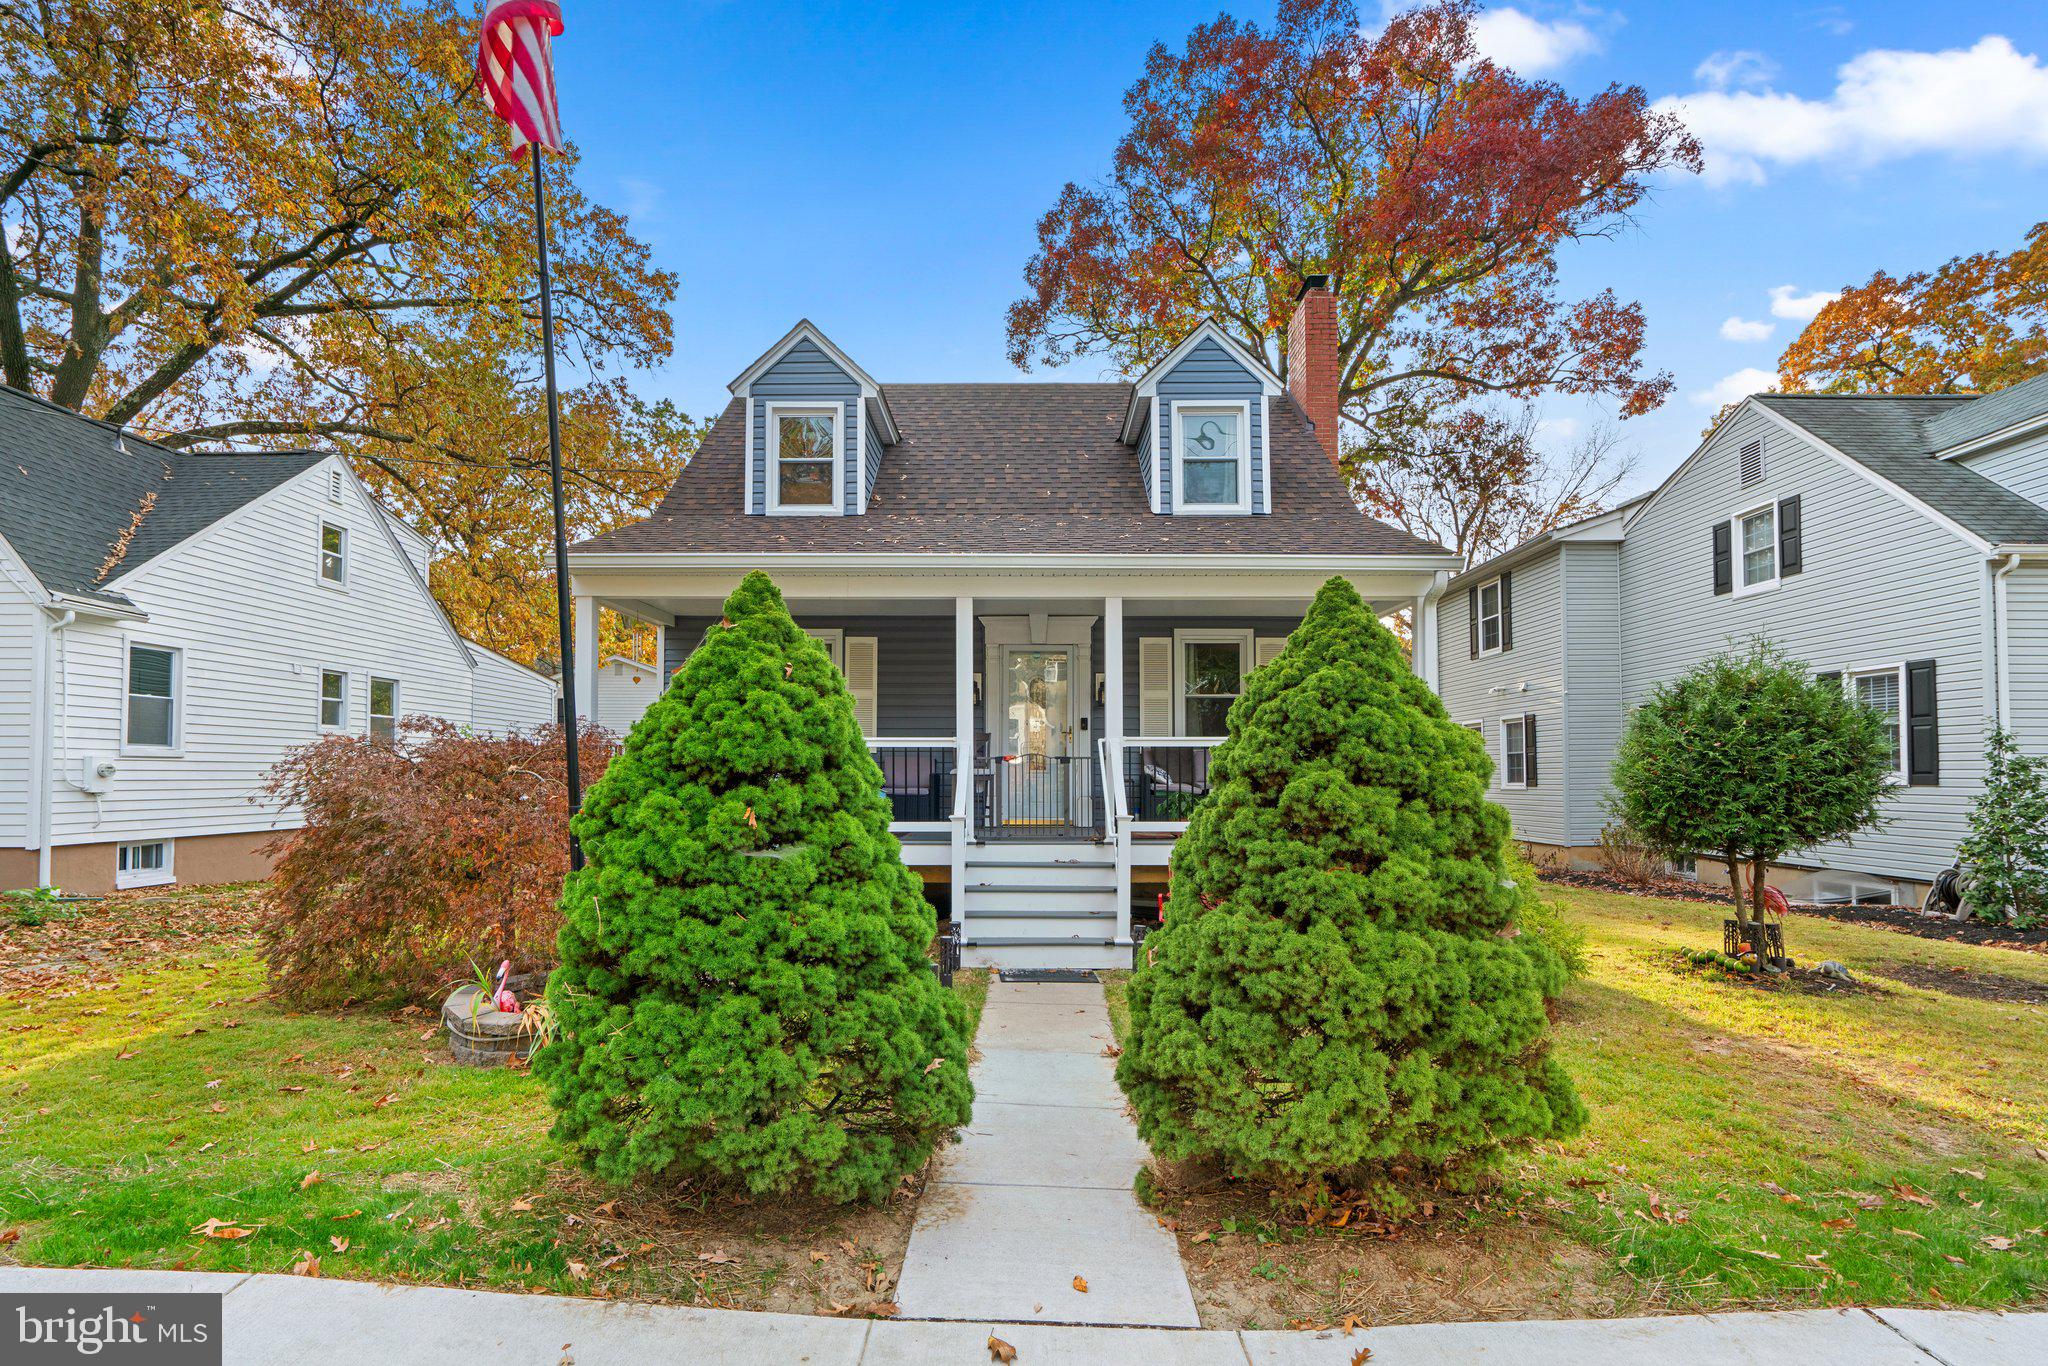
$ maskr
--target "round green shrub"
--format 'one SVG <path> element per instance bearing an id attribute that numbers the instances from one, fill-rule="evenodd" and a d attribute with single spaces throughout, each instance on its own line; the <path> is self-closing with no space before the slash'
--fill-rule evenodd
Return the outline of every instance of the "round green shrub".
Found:
<path id="1" fill-rule="evenodd" d="M 967 1010 L 927 966 L 936 920 L 893 835 L 880 772 L 863 741 L 844 679 L 820 646 L 794 624 L 771 580 L 755 572 L 726 601 L 724 615 L 638 724 L 573 823 L 589 863 L 565 883 L 559 965 L 547 989 L 561 1035 L 534 1058 L 558 1114 L 554 1132 L 605 1178 L 708 1178 L 759 1193 L 807 1193 L 835 1201 L 882 1198 L 970 1113 Z"/>
<path id="2" fill-rule="evenodd" d="M 1452 722 L 1432 690 L 1410 672 L 1400 646 L 1343 579 L 1327 582 L 1280 657 L 1249 676 L 1211 763 L 1211 790 L 1174 850 L 1168 915 L 1129 986 L 1130 1038 L 1117 1069 L 1146 1139 L 1165 1158 L 1217 1157 L 1234 1175 L 1290 1185 L 1376 1182 L 1389 1166 L 1474 1169 L 1505 1146 L 1571 1134 L 1585 1115 L 1564 1068 L 1549 1054 L 1547 1004 L 1570 976 L 1558 952 L 1519 922 L 1540 916 L 1534 881 L 1511 851 L 1508 815 L 1484 798 L 1492 764 L 1478 736 Z"/>

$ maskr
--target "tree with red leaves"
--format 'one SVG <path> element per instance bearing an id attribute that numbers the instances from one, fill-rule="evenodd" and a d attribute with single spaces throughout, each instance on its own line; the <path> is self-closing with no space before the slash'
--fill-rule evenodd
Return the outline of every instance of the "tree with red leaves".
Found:
<path id="1" fill-rule="evenodd" d="M 1343 414 L 1361 426 L 1422 422 L 1446 402 L 1487 394 L 1526 399 L 1548 392 L 1612 397 L 1625 417 L 1653 410 L 1673 387 L 1668 374 L 1642 372 L 1643 310 L 1606 290 L 1576 301 L 1559 292 L 1556 253 L 1565 244 L 1622 232 L 1661 171 L 1700 169 L 1700 146 L 1673 117 L 1652 111 L 1640 87 L 1612 87 L 1580 102 L 1553 83 L 1525 80 L 1477 54 L 1470 0 L 1440 0 L 1364 32 L 1350 0 L 1282 0 L 1271 30 L 1224 16 L 1194 30 L 1181 53 L 1156 44 L 1124 101 L 1131 120 L 1106 183 L 1068 186 L 1039 224 L 1039 249 L 1025 269 L 1029 291 L 1008 313 L 1009 356 L 1021 367 L 1101 353 L 1127 373 L 1158 359 L 1207 316 L 1285 372 L 1285 324 L 1298 287 L 1309 274 L 1328 274 L 1337 297 Z"/>

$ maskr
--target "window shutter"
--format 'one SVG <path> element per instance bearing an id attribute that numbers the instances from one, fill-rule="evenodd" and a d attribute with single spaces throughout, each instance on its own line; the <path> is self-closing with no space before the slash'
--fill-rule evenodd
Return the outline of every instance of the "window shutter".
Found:
<path id="1" fill-rule="evenodd" d="M 1254 643 L 1254 667 L 1263 667 L 1279 656 L 1288 641 L 1286 637 L 1257 637 Z"/>
<path id="2" fill-rule="evenodd" d="M 1939 783 L 1937 690 L 1936 685 L 1936 660 L 1910 661 L 1907 666 L 1906 728 L 1908 783 L 1913 786 L 1933 786 Z"/>
<path id="3" fill-rule="evenodd" d="M 1503 572 L 1500 577 L 1499 582 L 1501 650 L 1505 652 L 1512 649 L 1512 618 L 1511 573 Z"/>
<path id="4" fill-rule="evenodd" d="M 1839 689 L 1842 682 L 1843 674 L 1839 671 L 1827 671 L 1815 674 L 1815 682 L 1831 685 Z"/>
<path id="5" fill-rule="evenodd" d="M 1139 732 L 1141 736 L 1160 737 L 1172 735 L 1172 639 L 1168 637 L 1140 638 L 1138 645 L 1139 675 Z"/>
<path id="6" fill-rule="evenodd" d="M 1730 594 L 1733 588 L 1732 533 L 1730 524 L 1724 522 L 1714 525 L 1712 539 L 1713 569 L 1713 594 L 1718 595 Z"/>
<path id="7" fill-rule="evenodd" d="M 843 640 L 846 678 L 855 703 L 857 722 L 864 736 L 873 737 L 878 733 L 878 638 L 846 636 Z"/>
<path id="8" fill-rule="evenodd" d="M 1525 786 L 1531 788 L 1538 787 L 1537 746 L 1537 717 L 1533 714 L 1525 714 L 1523 718 L 1524 730 L 1525 772 Z"/>
<path id="9" fill-rule="evenodd" d="M 1779 571 L 1782 577 L 1797 574 L 1803 570 L 1801 508 L 1800 496 L 1796 496 L 1778 501 L 1777 516 L 1779 547 Z"/>
<path id="10" fill-rule="evenodd" d="M 1476 659 L 1479 653 L 1479 614 L 1477 585 L 1468 587 L 1467 594 L 1469 649 L 1469 657 Z"/>

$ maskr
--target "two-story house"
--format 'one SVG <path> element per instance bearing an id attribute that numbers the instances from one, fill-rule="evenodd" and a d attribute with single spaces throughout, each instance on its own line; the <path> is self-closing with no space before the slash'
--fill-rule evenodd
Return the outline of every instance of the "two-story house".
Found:
<path id="1" fill-rule="evenodd" d="M 1743 403 L 1652 493 L 1618 510 L 1536 538 L 1458 576 L 1447 593 L 1437 648 L 1440 690 L 1454 718 L 1480 731 L 1496 757 L 1495 795 L 1513 814 L 1520 837 L 1539 849 L 1586 859 L 1605 825 L 1609 775 L 1628 709 L 1713 653 L 1765 637 L 1884 714 L 1891 728 L 1897 791 L 1881 824 L 1843 843 L 1808 851 L 1778 872 L 1793 894 L 1820 900 L 1916 901 L 1953 856 L 1982 781 L 1985 735 L 2001 719 L 2030 753 L 2048 753 L 2048 377 L 1985 396 L 1754 396 Z M 1701 859 L 1702 875 L 1721 876 L 1721 865 Z"/>
<path id="2" fill-rule="evenodd" d="M 800 323 L 731 381 L 731 403 L 652 516 L 570 550 L 579 639 L 578 701 L 595 716 L 613 715 L 594 661 L 599 606 L 660 628 L 665 677 L 682 664 L 743 574 L 762 568 L 844 671 L 894 805 L 907 858 L 963 933 L 966 961 L 1016 967 L 1128 964 L 1133 915 L 1155 899 L 1172 842 L 1206 785 L 1207 756 L 1249 671 L 1276 653 L 1324 580 L 1342 574 L 1382 611 L 1413 609 L 1422 640 L 1434 630 L 1435 595 L 1461 560 L 1359 514 L 1336 467 L 1338 412 L 1334 300 L 1319 277 L 1305 285 L 1289 330 L 1289 382 L 1213 324 L 1203 324 L 1133 383 L 880 383 L 808 321 Z"/>
<path id="3" fill-rule="evenodd" d="M 394 736 L 404 716 L 429 715 L 490 733 L 545 724 L 556 710 L 554 681 L 461 639 L 426 589 L 430 542 L 383 510 L 336 455 L 315 452 L 221 455 L 181 452 L 0 386 L 0 889 L 55 885 L 71 892 L 256 878 L 269 870 L 262 848 L 299 816 L 264 797 L 266 775 L 289 748 L 331 734 Z"/>

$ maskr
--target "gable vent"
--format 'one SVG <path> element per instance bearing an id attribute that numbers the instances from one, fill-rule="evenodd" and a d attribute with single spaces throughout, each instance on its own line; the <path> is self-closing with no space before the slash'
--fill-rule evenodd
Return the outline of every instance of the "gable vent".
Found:
<path id="1" fill-rule="evenodd" d="M 328 496 L 331 501 L 338 503 L 343 502 L 344 487 L 343 474 L 337 469 L 329 470 Z"/>
<path id="2" fill-rule="evenodd" d="M 1739 455 L 1740 479 L 1741 485 L 1746 488 L 1763 482 L 1763 450 L 1761 440 L 1747 442 L 1741 447 Z"/>

